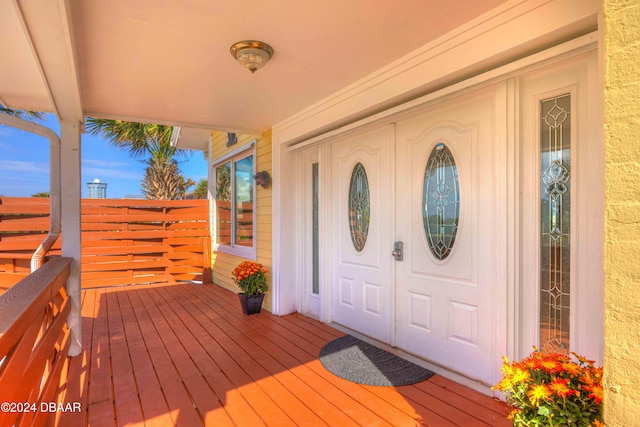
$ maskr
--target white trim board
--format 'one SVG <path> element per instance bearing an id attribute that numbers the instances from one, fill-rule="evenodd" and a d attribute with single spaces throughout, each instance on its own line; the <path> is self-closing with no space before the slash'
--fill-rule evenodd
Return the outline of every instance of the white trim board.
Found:
<path id="1" fill-rule="evenodd" d="M 468 79 L 383 111 L 303 141 L 289 145 L 286 149 L 291 152 L 304 148 L 367 126 L 375 124 L 392 116 L 427 106 L 433 102 L 439 102 L 449 96 L 458 95 L 466 90 L 474 90 L 508 78 L 521 72 L 528 67 L 542 67 L 557 58 L 564 58 L 597 48 L 598 33 L 594 32 L 569 41 L 544 51 L 527 57 Z"/>
<path id="2" fill-rule="evenodd" d="M 584 34 L 597 28 L 597 17 L 602 4 L 596 0 L 511 0 L 405 56 L 274 126 L 273 133 L 275 144 L 293 144 L 352 122 L 424 94 L 452 84 L 460 80 L 545 49 L 565 40 Z"/>

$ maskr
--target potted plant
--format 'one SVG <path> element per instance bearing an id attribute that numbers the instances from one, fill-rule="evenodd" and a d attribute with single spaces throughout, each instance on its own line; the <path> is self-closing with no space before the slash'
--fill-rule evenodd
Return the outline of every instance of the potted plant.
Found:
<path id="1" fill-rule="evenodd" d="M 244 314 L 254 314 L 260 312 L 265 293 L 268 289 L 267 280 L 267 275 L 268 271 L 259 263 L 251 261 L 244 261 L 237 266 L 232 272 L 232 276 L 235 284 L 240 288 L 242 292 L 238 294 Z"/>
<path id="2" fill-rule="evenodd" d="M 595 367 L 594 362 L 574 353 L 570 356 L 556 353 L 543 353 L 535 348 L 533 353 L 521 361 L 512 363 L 505 357 L 502 369 L 503 379 L 492 388 L 505 394 L 507 403 L 516 408 L 508 415 L 514 426 L 604 426 L 602 419 L 602 403 L 603 397 L 602 376 L 603 372 L 602 368 Z"/>

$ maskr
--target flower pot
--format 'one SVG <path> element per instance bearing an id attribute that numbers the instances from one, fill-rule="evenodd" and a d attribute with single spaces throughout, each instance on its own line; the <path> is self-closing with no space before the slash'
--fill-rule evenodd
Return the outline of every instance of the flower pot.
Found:
<path id="1" fill-rule="evenodd" d="M 238 295 L 242 309 L 244 314 L 255 314 L 260 312 L 264 297 L 264 294 L 261 294 L 248 296 L 243 293 L 239 293 Z"/>

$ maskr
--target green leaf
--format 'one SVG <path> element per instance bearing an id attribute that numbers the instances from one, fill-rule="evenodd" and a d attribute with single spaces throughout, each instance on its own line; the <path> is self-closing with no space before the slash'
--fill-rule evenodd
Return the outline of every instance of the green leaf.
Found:
<path id="1" fill-rule="evenodd" d="M 552 413 L 551 409 L 547 406 L 545 405 L 543 405 L 539 407 L 538 411 L 538 415 L 547 416 L 548 416 Z"/>

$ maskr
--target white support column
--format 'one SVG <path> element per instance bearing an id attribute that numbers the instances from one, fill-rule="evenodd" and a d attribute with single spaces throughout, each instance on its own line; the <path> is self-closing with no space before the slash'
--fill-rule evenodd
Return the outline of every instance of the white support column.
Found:
<path id="1" fill-rule="evenodd" d="M 272 137 L 272 174 L 273 178 L 272 203 L 272 231 L 273 235 L 272 250 L 272 314 L 284 315 L 297 311 L 298 291 L 297 283 L 299 264 L 302 260 L 298 258 L 300 254 L 297 245 L 297 238 L 295 234 L 295 228 L 289 225 L 297 223 L 296 198 L 296 166 L 292 155 L 280 145 L 275 133 Z M 291 262 L 282 260 L 296 260 Z"/>
<path id="2" fill-rule="evenodd" d="M 67 284 L 67 290 L 71 303 L 71 311 L 68 317 L 68 324 L 71 330 L 71 344 L 68 352 L 69 356 L 77 356 L 82 352 L 81 315 L 81 274 L 80 270 L 81 262 L 81 140 L 80 123 L 73 121 L 61 121 L 60 125 L 61 139 L 61 178 L 62 188 L 61 192 L 62 228 L 63 235 L 62 248 L 62 256 L 73 258 L 70 274 Z"/>

